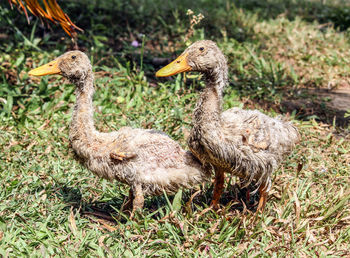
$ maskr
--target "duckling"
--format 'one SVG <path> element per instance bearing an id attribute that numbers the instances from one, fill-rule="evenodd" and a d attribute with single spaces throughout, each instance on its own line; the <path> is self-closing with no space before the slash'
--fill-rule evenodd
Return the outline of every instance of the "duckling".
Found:
<path id="1" fill-rule="evenodd" d="M 91 64 L 87 55 L 79 51 L 70 51 L 62 55 L 53 61 L 30 71 L 28 75 L 39 76 L 54 74 L 60 74 L 65 77 L 76 86 L 75 93 L 76 99 L 69 131 L 69 141 L 79 160 L 91 171 L 98 176 L 110 180 L 117 180 L 130 186 L 129 202 L 133 208 L 133 212 L 144 207 L 144 195 L 157 195 L 166 192 L 170 194 L 177 192 L 180 187 L 190 188 L 203 182 L 210 178 L 211 168 L 203 165 L 192 153 L 181 148 L 179 144 L 173 140 L 166 134 L 157 130 L 123 127 L 116 131 L 107 133 L 97 131 L 94 125 L 93 116 L 94 110 L 93 106 L 94 82 L 94 76 Z"/>
<path id="2" fill-rule="evenodd" d="M 209 40 L 201 40 L 190 45 L 179 57 L 156 73 L 157 77 L 169 76 L 188 71 L 197 71 L 204 74 L 206 82 L 206 87 L 201 93 L 193 113 L 193 126 L 188 141 L 188 145 L 193 154 L 204 164 L 208 163 L 214 166 L 215 175 L 212 206 L 217 208 L 224 186 L 225 172 L 239 177 L 243 184 L 243 188 L 253 184 L 255 188 L 260 194 L 258 210 L 264 210 L 268 193 L 271 187 L 271 176 L 285 156 L 290 153 L 299 140 L 299 133 L 296 127 L 289 122 L 276 118 L 272 118 L 256 110 L 243 110 L 235 107 L 222 112 L 223 92 L 228 80 L 228 68 L 226 58 L 215 43 Z"/>

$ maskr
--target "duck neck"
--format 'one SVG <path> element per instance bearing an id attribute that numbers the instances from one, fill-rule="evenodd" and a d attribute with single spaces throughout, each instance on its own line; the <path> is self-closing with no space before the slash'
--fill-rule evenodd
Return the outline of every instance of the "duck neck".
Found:
<path id="1" fill-rule="evenodd" d="M 89 71 L 84 78 L 77 80 L 71 80 L 76 86 L 75 95 L 76 93 L 76 102 L 74 108 L 69 134 L 71 141 L 80 140 L 84 141 L 89 139 L 96 131 L 94 126 L 93 115 L 94 110 L 92 101 L 94 92 L 94 77 L 92 71 Z"/>
<path id="2" fill-rule="evenodd" d="M 206 87 L 201 93 L 196 105 L 194 112 L 193 120 L 194 126 L 203 127 L 201 126 L 211 124 L 217 125 L 220 121 L 220 117 L 222 110 L 222 97 L 224 88 L 227 82 L 227 66 L 222 66 L 209 73 L 205 73 L 206 81 Z"/>

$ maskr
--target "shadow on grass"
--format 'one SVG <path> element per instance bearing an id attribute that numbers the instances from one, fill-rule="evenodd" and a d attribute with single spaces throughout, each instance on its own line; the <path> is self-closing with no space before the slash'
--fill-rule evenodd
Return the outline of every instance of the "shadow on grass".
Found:
<path id="1" fill-rule="evenodd" d="M 105 1 L 64 1 L 60 4 L 63 9 L 78 26 L 83 28 L 85 32 L 79 34 L 80 40 L 98 45 L 102 45 L 106 43 L 118 51 L 125 45 L 125 41 L 131 41 L 139 38 L 140 33 L 150 38 L 164 38 L 161 34 L 165 31 L 170 38 L 178 39 L 180 35 L 185 34 L 190 19 L 186 14 L 187 10 L 191 9 L 196 13 L 202 12 L 205 17 L 202 24 L 206 31 L 206 37 L 222 38 L 222 31 L 226 31 L 228 37 L 234 37 L 240 42 L 251 38 L 252 34 L 241 14 L 239 8 L 244 13 L 256 14 L 259 20 L 266 20 L 273 19 L 282 14 L 291 20 L 298 16 L 308 21 L 317 21 L 321 23 L 332 23 L 335 27 L 345 30 L 350 26 L 350 6 L 332 1 L 319 1 L 297 0 L 271 0 L 267 1 L 251 0 L 240 0 L 230 1 L 222 0 L 210 1 L 202 0 L 193 2 L 181 0 L 167 1 L 156 0 L 134 1 Z M 14 10 L 6 14 L 25 35 L 31 34 L 32 25 L 28 26 L 25 18 L 19 15 L 18 11 Z M 52 40 L 59 41 L 61 37 L 66 37 L 62 29 L 51 30 L 44 26 L 38 26 L 35 32 L 36 36 L 44 38 L 50 34 Z M 11 28 L 1 28 L 0 32 L 6 35 L 10 32 Z M 10 9 L 9 4 L 5 1 L 2 8 Z"/>
<path id="2" fill-rule="evenodd" d="M 318 95 L 313 96 L 308 98 L 300 98 L 288 99 L 282 100 L 281 104 L 279 105 L 274 104 L 274 103 L 262 100 L 254 101 L 256 100 L 249 100 L 245 102 L 247 108 L 256 108 L 256 103 L 261 108 L 267 110 L 272 109 L 281 114 L 290 114 L 294 112 L 296 119 L 301 120 L 308 121 L 313 118 L 317 121 L 320 122 L 331 125 L 334 125 L 339 128 L 346 129 L 350 126 L 350 118 L 345 116 L 347 110 L 338 109 L 333 106 L 327 102 L 317 99 Z"/>
<path id="3" fill-rule="evenodd" d="M 79 188 L 74 187 L 69 187 L 63 184 L 57 188 L 59 189 L 56 193 L 58 197 L 63 200 L 63 202 L 67 203 L 69 209 L 72 208 L 77 211 L 84 216 L 94 216 L 101 219 L 113 222 L 117 219 L 122 222 L 127 221 L 121 216 L 120 211 L 123 205 L 123 199 L 114 198 L 108 201 L 94 201 L 84 200 L 81 193 Z"/>
<path id="4" fill-rule="evenodd" d="M 257 99 L 259 100 L 252 99 L 245 101 L 249 108 L 255 108 L 257 103 L 262 108 L 266 110 L 272 109 L 279 113 L 290 114 L 294 112 L 298 120 L 303 120 L 307 121 L 314 118 L 316 121 L 335 126 L 340 128 L 347 129 L 350 125 L 350 117 L 345 117 L 345 115 L 350 109 L 350 88 L 333 90 L 333 91 L 321 88 L 303 88 L 298 90 L 298 93 L 294 94 L 289 94 L 289 96 L 283 97 L 279 105 L 277 105 L 271 101 L 264 99 Z"/>
<path id="5" fill-rule="evenodd" d="M 342 89 L 337 89 L 332 91 L 325 89 L 314 89 L 300 89 L 306 97 L 294 98 L 283 100 L 281 103 L 281 108 L 283 111 L 292 112 L 294 109 L 298 118 L 303 119 L 308 119 L 311 117 L 315 117 L 316 120 L 321 121 L 328 124 L 334 124 L 339 127 L 343 128 L 347 128 L 350 124 L 350 117 L 345 117 L 346 112 L 350 109 L 350 88 Z"/>
<path id="6" fill-rule="evenodd" d="M 250 71 L 233 71 L 231 75 L 235 74 L 235 79 L 230 80 L 229 90 L 236 90 L 238 94 L 247 105 L 246 108 L 257 108 L 256 103 L 261 108 L 265 110 L 273 109 L 278 113 L 290 113 L 295 112 L 297 120 L 309 120 L 313 118 L 321 122 L 334 125 L 341 128 L 347 128 L 350 124 L 350 117 L 345 117 L 346 112 L 350 110 L 350 89 L 348 86 L 337 89 L 330 90 L 323 88 L 317 88 L 313 86 L 308 86 L 306 83 L 301 86 L 294 80 L 289 75 L 285 68 L 277 66 L 259 66 L 259 64 L 254 64 L 254 69 Z"/>
<path id="7" fill-rule="evenodd" d="M 272 99 L 266 98 L 253 98 L 243 99 L 245 109 L 253 109 L 274 110 L 275 112 L 288 117 L 290 114 L 295 113 L 295 118 L 304 121 L 308 121 L 311 119 L 315 119 L 316 121 L 335 126 L 342 129 L 347 129 L 350 125 L 350 117 L 344 117 L 350 111 L 350 92 L 344 92 L 342 90 L 330 91 L 326 89 L 312 88 L 305 88 L 301 90 L 305 93 L 301 94 L 300 93 L 293 95 L 289 94 L 286 96 L 282 96 L 280 100 L 280 104 L 276 104 Z M 244 97 L 248 95 L 241 94 L 240 96 Z M 346 90 L 350 91 L 350 89 Z"/>
<path id="8" fill-rule="evenodd" d="M 83 216 L 92 217 L 115 223 L 126 223 L 130 215 L 130 211 L 122 211 L 123 207 L 127 200 L 127 198 L 122 199 L 116 198 L 106 201 L 85 201 L 83 198 L 79 188 L 68 187 L 64 184 L 54 193 L 68 205 L 66 209 L 72 209 L 79 213 Z M 223 207 L 228 206 L 230 212 L 235 210 L 242 211 L 247 210 L 255 212 L 258 200 L 258 194 L 251 196 L 249 202 L 245 202 L 247 191 L 246 189 L 240 189 L 237 184 L 227 186 L 220 200 L 220 205 Z M 199 194 L 196 194 L 196 190 L 189 190 L 184 192 L 182 197 L 183 211 L 186 212 L 187 208 L 191 206 L 191 213 L 196 212 L 200 212 L 210 205 L 213 187 L 211 186 L 210 188 L 204 187 Z M 146 197 L 143 212 L 144 216 L 146 216 L 153 213 L 152 218 L 156 220 L 162 219 L 162 216 L 159 210 L 168 206 L 167 198 L 172 204 L 173 196 L 167 196 L 161 195 L 159 196 Z M 189 204 L 191 198 L 194 194 L 196 195 Z M 167 212 L 163 212 L 164 215 Z"/>

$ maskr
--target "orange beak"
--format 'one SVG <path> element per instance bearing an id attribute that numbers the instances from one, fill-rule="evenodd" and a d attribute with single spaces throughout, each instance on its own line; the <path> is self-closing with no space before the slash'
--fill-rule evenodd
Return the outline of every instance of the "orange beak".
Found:
<path id="1" fill-rule="evenodd" d="M 159 77 L 165 77 L 175 75 L 182 72 L 191 71 L 192 69 L 189 65 L 187 61 L 187 57 L 188 53 L 181 55 L 172 62 L 166 66 L 157 71 L 156 76 Z"/>
<path id="2" fill-rule="evenodd" d="M 55 60 L 50 62 L 37 68 L 31 70 L 28 74 L 32 76 L 40 76 L 56 74 L 60 74 L 61 72 L 58 66 L 58 61 L 57 59 Z"/>

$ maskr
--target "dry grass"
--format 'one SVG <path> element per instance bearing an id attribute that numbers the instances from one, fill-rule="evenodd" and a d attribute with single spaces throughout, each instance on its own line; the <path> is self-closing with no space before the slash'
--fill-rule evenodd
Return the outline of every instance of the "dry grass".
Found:
<path id="1" fill-rule="evenodd" d="M 275 60 L 284 64 L 288 70 L 292 69 L 299 77 L 299 87 L 311 86 L 324 87 L 330 89 L 338 87 L 349 87 L 350 77 L 350 58 L 348 54 L 349 47 L 348 36 L 344 33 L 338 33 L 331 27 L 332 23 L 322 24 L 312 24 L 305 22 L 298 18 L 291 22 L 283 17 L 280 17 L 273 21 L 268 21 L 257 23 L 254 29 L 257 34 L 263 37 L 265 51 Z"/>

